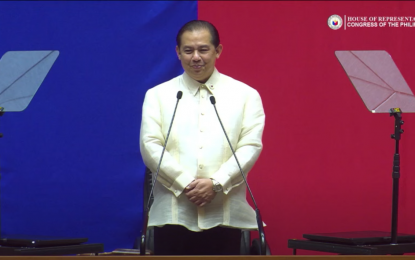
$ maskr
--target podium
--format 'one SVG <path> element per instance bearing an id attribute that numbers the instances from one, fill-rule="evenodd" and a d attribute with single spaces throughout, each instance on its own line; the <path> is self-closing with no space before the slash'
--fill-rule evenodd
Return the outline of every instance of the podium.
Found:
<path id="1" fill-rule="evenodd" d="M 10 51 L 4 54 L 0 60 L 0 116 L 7 112 L 20 112 L 27 108 L 32 99 L 59 55 L 59 51 Z M 97 254 L 104 251 L 104 244 L 83 244 L 88 238 L 56 238 L 27 236 L 29 235 L 19 236 L 14 235 L 4 236 L 1 232 L 1 221 L 0 223 L 0 255 L 5 255 L 9 256 L 16 255 L 34 255 L 38 256 L 55 255 L 69 255 L 87 253 L 92 253 Z"/>
<path id="2" fill-rule="evenodd" d="M 309 239 L 292 239 L 288 240 L 288 247 L 293 249 L 293 255 L 299 249 L 345 254 L 351 254 L 374 255 L 415 253 L 415 235 L 397 234 L 399 182 L 400 176 L 400 165 L 399 142 L 404 131 L 400 127 L 405 123 L 402 119 L 402 112 L 415 112 L 415 97 L 402 75 L 389 54 L 385 51 L 336 51 L 335 54 L 342 66 L 351 82 L 369 111 L 373 113 L 388 113 L 395 118 L 395 123 L 394 132 L 390 137 L 395 140 L 395 151 L 393 159 L 393 165 L 392 176 L 393 182 L 392 205 L 391 229 L 390 233 L 379 231 L 365 231 L 318 234 L 304 234 L 303 237 Z"/>
<path id="3" fill-rule="evenodd" d="M 80 244 L 78 245 L 59 246 L 45 247 L 14 247 L 0 246 L 0 259 L 2 255 L 3 256 L 46 256 L 67 255 L 71 255 L 88 253 L 92 253 L 97 255 L 105 250 L 103 244 Z"/>
<path id="4" fill-rule="evenodd" d="M 376 245 L 351 245 L 335 243 L 316 241 L 301 239 L 300 240 L 294 239 L 288 239 L 288 248 L 293 248 L 293 255 L 296 255 L 297 249 L 324 252 L 336 253 L 344 255 L 402 255 L 406 253 L 415 253 L 415 243 L 384 244 Z"/>

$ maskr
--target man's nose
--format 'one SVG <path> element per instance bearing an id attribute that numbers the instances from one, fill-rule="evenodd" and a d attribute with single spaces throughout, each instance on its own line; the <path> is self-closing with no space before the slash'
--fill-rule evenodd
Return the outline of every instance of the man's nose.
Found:
<path id="1" fill-rule="evenodd" d="M 195 51 L 193 54 L 193 55 L 192 59 L 196 61 L 200 60 L 201 58 L 198 52 L 199 51 Z"/>

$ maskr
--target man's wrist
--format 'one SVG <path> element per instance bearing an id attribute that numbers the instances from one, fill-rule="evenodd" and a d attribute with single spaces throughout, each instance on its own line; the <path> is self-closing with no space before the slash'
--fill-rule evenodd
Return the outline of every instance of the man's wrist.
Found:
<path id="1" fill-rule="evenodd" d="M 218 193 L 219 192 L 223 190 L 223 188 L 221 184 L 219 182 L 212 178 L 210 178 L 213 184 L 212 188 L 214 192 Z"/>

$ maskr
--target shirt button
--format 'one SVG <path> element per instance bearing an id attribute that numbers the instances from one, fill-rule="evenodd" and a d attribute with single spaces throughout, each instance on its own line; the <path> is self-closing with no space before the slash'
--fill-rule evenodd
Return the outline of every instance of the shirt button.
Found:
<path id="1" fill-rule="evenodd" d="M 213 85 L 210 85 L 210 88 L 213 89 L 214 88 Z"/>
<path id="2" fill-rule="evenodd" d="M 202 147 L 204 146 L 200 146 L 200 149 L 204 148 Z"/>
<path id="3" fill-rule="evenodd" d="M 200 129 L 200 132 L 203 132 L 203 129 Z"/>
<path id="4" fill-rule="evenodd" d="M 200 97 L 204 98 L 206 96 L 203 95 Z"/>
<path id="5" fill-rule="evenodd" d="M 203 165 L 199 165 L 199 168 L 202 169 L 203 167 Z"/>
<path id="6" fill-rule="evenodd" d="M 201 115 L 204 115 L 204 112 L 201 112 Z"/>

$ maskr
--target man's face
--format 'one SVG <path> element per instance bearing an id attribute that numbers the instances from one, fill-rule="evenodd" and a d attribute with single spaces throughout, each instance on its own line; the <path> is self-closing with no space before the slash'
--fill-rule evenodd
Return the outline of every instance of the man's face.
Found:
<path id="1" fill-rule="evenodd" d="M 203 83 L 207 81 L 213 72 L 214 71 L 215 63 L 216 59 L 219 58 L 223 48 L 221 44 L 215 49 L 214 45 L 211 42 L 211 36 L 208 30 L 202 29 L 203 30 L 190 31 L 186 31 L 182 34 L 181 39 L 181 46 L 176 46 L 176 50 L 178 57 L 182 64 L 183 68 L 188 75 L 195 80 Z"/>

